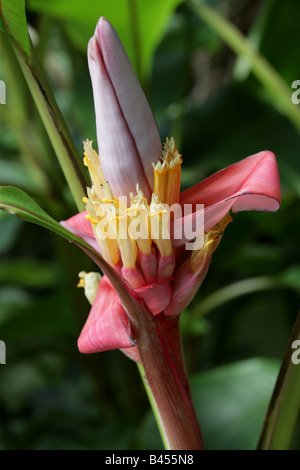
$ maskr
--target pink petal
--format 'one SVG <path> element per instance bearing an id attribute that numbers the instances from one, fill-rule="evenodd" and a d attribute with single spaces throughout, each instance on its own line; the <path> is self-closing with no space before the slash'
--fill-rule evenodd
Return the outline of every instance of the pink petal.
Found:
<path id="1" fill-rule="evenodd" d="M 116 349 L 132 347 L 134 343 L 131 337 L 129 323 L 125 312 L 120 302 L 116 293 L 109 282 L 105 275 L 100 282 L 96 298 L 94 302 L 89 315 L 78 340 L 78 347 L 81 353 L 92 353 Z"/>
<path id="2" fill-rule="evenodd" d="M 99 312 L 103 312 L 111 302 L 117 297 L 116 293 L 108 279 L 104 274 L 101 279 L 99 285 L 96 297 L 93 306 L 90 311 L 89 315 L 83 328 L 82 333 L 86 331 L 99 315 Z"/>
<path id="3" fill-rule="evenodd" d="M 141 363 L 140 355 L 139 354 L 138 350 L 136 346 L 132 347 L 126 348 L 121 349 L 122 352 L 129 358 L 135 362 Z"/>
<path id="4" fill-rule="evenodd" d="M 121 273 L 123 278 L 128 282 L 133 289 L 135 289 L 140 287 L 145 286 L 145 280 L 139 268 L 140 267 L 130 268 L 126 268 L 124 265 L 121 269 Z"/>
<path id="5" fill-rule="evenodd" d="M 150 198 L 153 181 L 153 170 L 151 162 L 156 162 L 161 152 L 161 141 L 153 115 L 145 96 L 122 44 L 116 32 L 110 23 L 103 16 L 98 22 L 94 36 L 90 40 L 88 48 L 88 59 L 93 88 L 95 106 L 99 154 L 104 175 L 116 195 L 128 195 L 131 191 L 135 191 L 137 182 L 143 190 L 146 198 Z"/>
<path id="6" fill-rule="evenodd" d="M 211 259 L 211 254 L 203 258 L 203 262 L 198 274 L 193 273 L 190 266 L 190 259 L 187 259 L 181 266 L 177 272 L 171 285 L 172 289 L 172 296 L 168 305 L 163 312 L 166 317 L 172 316 L 171 317 L 181 314 L 183 311 L 190 303 L 194 297 L 202 283 L 205 277 L 209 267 Z"/>
<path id="7" fill-rule="evenodd" d="M 146 284 L 152 284 L 156 282 L 157 263 L 157 259 L 156 254 L 154 249 L 152 247 L 151 253 L 146 255 L 139 251 L 138 256 L 138 262 L 144 277 Z"/>
<path id="8" fill-rule="evenodd" d="M 175 267 L 176 260 L 175 259 L 175 254 L 174 249 L 172 254 L 168 256 L 163 256 L 163 257 L 159 255 L 158 261 L 157 272 L 157 282 L 162 281 L 169 278 L 173 275 Z"/>
<path id="9" fill-rule="evenodd" d="M 234 212 L 254 210 L 257 211 L 274 211 L 278 210 L 281 200 L 280 184 L 277 164 L 275 155 L 269 151 L 263 151 L 248 157 L 216 173 L 190 188 L 182 192 L 180 198 L 180 204 L 204 204 L 204 229 L 208 230 L 223 218 L 230 209 Z M 195 212 L 190 216 L 184 217 L 180 220 L 183 224 L 191 220 L 195 221 L 199 213 Z M 180 246 L 187 240 L 183 236 L 182 240 L 174 240 L 174 246 Z"/>
<path id="10" fill-rule="evenodd" d="M 172 292 L 169 280 L 163 282 L 147 286 L 137 289 L 135 289 L 138 295 L 143 298 L 146 303 L 153 314 L 156 315 L 163 311 L 169 303 L 171 298 Z"/>
<path id="11" fill-rule="evenodd" d="M 93 230 L 90 221 L 86 219 L 87 211 L 82 211 L 84 212 L 79 213 L 65 221 L 61 221 L 60 224 L 65 228 L 75 235 L 82 239 L 88 243 L 97 251 L 99 251 L 99 247 L 94 236 Z"/>

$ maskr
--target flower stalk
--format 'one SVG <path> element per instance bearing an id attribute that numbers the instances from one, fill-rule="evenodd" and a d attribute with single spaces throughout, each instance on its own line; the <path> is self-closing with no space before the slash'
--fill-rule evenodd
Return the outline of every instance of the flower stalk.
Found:
<path id="1" fill-rule="evenodd" d="M 81 246 L 83 250 L 91 257 L 104 273 L 118 293 L 121 302 L 126 312 L 129 321 L 128 328 L 132 342 L 132 346 L 136 346 L 139 357 L 139 369 L 144 371 L 143 380 L 148 386 L 148 396 L 152 396 L 157 412 L 155 416 L 159 416 L 159 427 L 164 437 L 164 441 L 167 449 L 176 450 L 199 450 L 204 449 L 202 435 L 192 401 L 181 349 L 178 317 L 167 320 L 167 323 L 159 323 L 158 319 L 154 316 L 145 303 L 123 278 L 118 278 L 114 269 L 105 262 L 94 250 Z M 172 353 L 172 348 L 176 353 L 176 359 Z"/>
<path id="2" fill-rule="evenodd" d="M 167 449 L 178 450 L 199 450 L 204 448 L 202 436 L 195 411 L 193 406 L 186 376 L 185 375 L 186 383 L 184 384 L 180 373 L 171 355 L 159 329 L 154 349 L 145 335 L 146 327 L 139 331 L 139 336 L 136 340 L 141 360 L 145 373 L 145 379 L 153 397 L 158 413 L 161 424 L 161 428 L 165 438 Z"/>

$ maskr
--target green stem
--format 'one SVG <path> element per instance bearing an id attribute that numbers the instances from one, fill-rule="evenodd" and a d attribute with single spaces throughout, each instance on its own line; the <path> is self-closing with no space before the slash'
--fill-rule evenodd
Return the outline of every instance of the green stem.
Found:
<path id="1" fill-rule="evenodd" d="M 4 77 L 7 84 L 9 84 L 9 98 L 7 104 L 1 108 L 1 118 L 11 130 L 14 134 L 20 149 L 20 156 L 26 167 L 32 183 L 32 187 L 37 189 L 43 194 L 49 192 L 51 178 L 47 174 L 44 169 L 44 156 L 47 152 L 41 153 L 37 159 L 38 154 L 35 150 L 35 139 L 32 134 L 36 132 L 31 124 L 32 115 L 28 106 L 27 100 L 29 92 L 23 78 L 20 74 L 20 69 L 12 47 L 7 38 L 1 34 L 0 43 L 0 49 L 2 65 L 4 65 Z"/>
<path id="2" fill-rule="evenodd" d="M 172 374 L 175 379 L 174 384 L 175 388 L 168 390 L 168 386 L 164 383 L 167 377 L 166 366 L 161 367 L 158 377 L 160 389 L 159 393 L 156 392 L 157 383 L 152 380 L 154 365 L 151 366 L 151 375 L 148 371 L 148 379 L 143 366 L 139 364 L 139 368 L 149 400 L 165 449 L 190 449 L 194 448 L 184 446 L 200 446 L 195 448 L 203 448 L 201 433 L 193 406 L 192 397 L 184 360 L 179 323 L 179 317 L 166 317 L 162 314 L 156 317 L 161 334 L 161 339 L 167 350 L 168 362 L 168 366 L 173 368 Z M 173 392 L 180 401 L 180 406 L 172 404 L 171 396 Z M 179 433 L 174 444 L 182 447 L 173 447 L 174 443 L 174 436 L 172 436 L 174 428 Z M 185 416 L 180 417 L 180 408 L 183 406 Z M 155 368 L 159 369 L 159 361 L 156 360 Z M 172 408 L 176 410 L 177 417 L 172 414 Z M 150 368 L 146 362 L 145 367 Z M 147 354 L 147 363 L 148 359 L 149 354 Z"/>
<path id="3" fill-rule="evenodd" d="M 273 102 L 277 104 L 282 113 L 286 115 L 300 132 L 300 113 L 298 107 L 291 102 L 291 89 L 272 66 L 253 46 L 235 26 L 201 1 L 194 0 L 190 0 L 189 4 L 198 16 L 215 31 L 237 55 L 242 56 L 250 65 L 253 73 L 271 95 Z"/>
<path id="4" fill-rule="evenodd" d="M 300 313 L 299 311 L 284 357 L 267 413 L 259 441 L 258 446 L 258 450 L 286 450 L 290 449 L 293 433 L 300 410 L 300 365 L 299 361 L 300 331 Z"/>
<path id="5" fill-rule="evenodd" d="M 265 27 L 269 17 L 271 8 L 272 8 L 275 0 L 266 0 L 260 4 L 255 20 L 251 26 L 247 36 L 247 40 L 251 43 L 254 48 L 258 50 L 260 47 L 265 29 Z M 247 60 L 243 56 L 239 56 L 236 61 L 234 66 L 233 75 L 237 81 L 241 81 L 247 78 L 251 71 L 251 66 Z"/>
<path id="6" fill-rule="evenodd" d="M 79 164 L 79 157 L 63 117 L 57 105 L 50 87 L 41 69 L 35 54 L 32 46 L 31 56 L 32 54 L 32 64 L 29 66 L 18 51 L 15 51 L 22 70 L 43 122 L 58 159 L 67 182 L 79 211 L 84 210 L 84 205 L 82 199 L 86 191 L 86 183 L 83 171 Z"/>
<path id="7" fill-rule="evenodd" d="M 163 443 L 164 449 L 168 449 L 168 444 L 167 439 L 165 435 L 164 430 L 160 416 L 153 395 L 149 386 L 145 378 L 145 372 L 143 367 L 140 363 L 136 363 L 144 386 L 154 417 L 156 421 L 159 432 Z"/>
<path id="8" fill-rule="evenodd" d="M 268 290 L 277 289 L 284 286 L 283 283 L 275 278 L 265 276 L 261 276 L 236 282 L 229 285 L 216 291 L 202 300 L 195 310 L 195 314 L 197 317 L 204 316 L 221 305 L 237 298 L 238 297 L 263 290 Z"/>

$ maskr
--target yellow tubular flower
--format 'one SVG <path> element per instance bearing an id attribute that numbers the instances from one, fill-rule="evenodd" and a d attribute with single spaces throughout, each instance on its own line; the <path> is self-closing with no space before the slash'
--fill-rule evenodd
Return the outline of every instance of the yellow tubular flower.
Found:
<path id="1" fill-rule="evenodd" d="M 154 188 L 153 192 L 157 195 L 159 200 L 163 203 L 167 204 L 169 207 L 178 203 L 179 199 L 181 178 L 181 167 L 182 161 L 181 157 L 176 148 L 174 138 L 168 139 L 167 137 L 163 152 L 162 161 L 155 164 L 153 164 L 154 172 Z"/>
<path id="2" fill-rule="evenodd" d="M 129 235 L 132 239 L 136 240 L 138 247 L 142 254 L 147 255 L 151 253 L 151 247 L 152 243 L 151 239 L 149 235 L 149 227 L 148 216 L 149 208 L 148 204 L 146 200 L 143 196 L 143 191 L 139 189 L 137 184 L 137 194 L 134 198 L 133 193 L 130 194 L 131 202 L 131 206 L 127 210 L 128 215 L 130 220 L 129 229 Z"/>
<path id="3" fill-rule="evenodd" d="M 116 236 L 118 243 L 121 255 L 123 266 L 128 269 L 134 269 L 136 265 L 137 253 L 137 249 L 136 242 L 129 236 L 128 229 L 128 219 L 127 215 L 120 215 L 111 221 L 113 226 L 116 231 Z"/>
<path id="4" fill-rule="evenodd" d="M 102 190 L 104 194 L 104 197 L 101 201 L 101 209 L 106 215 L 106 222 L 108 225 L 108 230 L 109 232 L 108 237 L 115 240 L 119 249 L 121 255 L 123 266 L 129 269 L 133 269 L 136 265 L 137 253 L 137 249 L 135 241 L 129 236 L 128 229 L 129 219 L 127 215 L 127 206 L 125 201 L 114 196 L 108 183 L 106 183 Z"/>
<path id="5" fill-rule="evenodd" d="M 88 193 L 89 197 L 88 202 L 86 205 L 86 209 L 88 213 L 86 217 L 91 223 L 94 233 L 96 239 L 101 253 L 104 258 L 110 265 L 115 266 L 118 264 L 119 258 L 118 245 L 116 240 L 111 236 L 109 224 L 107 216 L 103 211 L 99 201 L 94 199 L 93 189 L 88 188 Z"/>
<path id="6" fill-rule="evenodd" d="M 83 142 L 84 150 L 84 154 L 85 156 L 83 160 L 85 166 L 87 166 L 90 174 L 94 189 L 96 193 L 98 198 L 103 198 L 102 187 L 105 183 L 105 181 L 100 162 L 100 159 L 97 153 L 92 146 L 92 141 L 87 140 Z"/>
<path id="7" fill-rule="evenodd" d="M 149 211 L 149 219 L 151 230 L 151 237 L 158 249 L 162 257 L 170 256 L 172 253 L 172 246 L 170 237 L 169 224 L 169 214 L 168 212 L 155 194 L 152 194 L 152 198 Z"/>

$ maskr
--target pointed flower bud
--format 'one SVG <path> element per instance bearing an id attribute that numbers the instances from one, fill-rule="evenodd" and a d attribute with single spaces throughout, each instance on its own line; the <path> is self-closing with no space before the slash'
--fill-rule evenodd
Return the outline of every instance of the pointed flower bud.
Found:
<path id="1" fill-rule="evenodd" d="M 113 193 L 117 195 L 128 195 L 138 183 L 143 189 L 145 197 L 149 200 L 151 195 L 153 184 L 153 175 L 152 162 L 157 160 L 162 153 L 161 142 L 156 123 L 149 105 L 124 48 L 116 32 L 110 23 L 103 16 L 98 22 L 95 32 L 88 45 L 88 60 L 94 96 L 98 145 L 98 152 L 100 156 L 102 169 L 106 180 L 110 183 Z"/>

